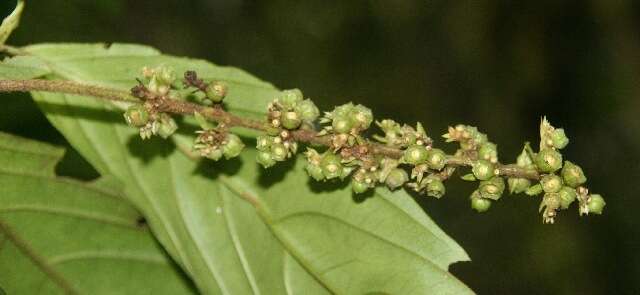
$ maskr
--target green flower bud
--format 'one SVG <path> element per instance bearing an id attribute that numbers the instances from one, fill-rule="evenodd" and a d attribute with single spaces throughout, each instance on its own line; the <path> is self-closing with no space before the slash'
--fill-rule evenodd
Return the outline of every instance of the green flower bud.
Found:
<path id="1" fill-rule="evenodd" d="M 176 75 L 174 70 L 171 68 L 165 66 L 161 66 L 155 70 L 155 75 L 158 82 L 162 84 L 167 85 L 173 84 L 176 79 Z"/>
<path id="2" fill-rule="evenodd" d="M 487 180 L 491 178 L 495 175 L 494 166 L 490 161 L 484 160 L 480 160 L 476 161 L 473 166 L 472 171 L 475 177 L 480 180 Z"/>
<path id="3" fill-rule="evenodd" d="M 543 192 L 543 189 L 541 184 L 536 184 L 534 185 L 529 187 L 524 193 L 530 196 L 534 196 L 539 194 Z"/>
<path id="4" fill-rule="evenodd" d="M 482 198 L 477 190 L 472 193 L 472 194 L 470 198 L 471 204 L 472 209 L 473 209 L 480 213 L 485 212 L 490 208 L 491 204 L 491 200 Z"/>
<path id="5" fill-rule="evenodd" d="M 338 117 L 334 117 L 332 121 L 332 125 L 334 132 L 339 133 L 347 133 L 351 131 L 352 127 L 352 122 L 347 117 L 343 117 L 342 116 Z"/>
<path id="6" fill-rule="evenodd" d="M 585 176 L 581 167 L 569 161 L 565 161 L 565 165 L 562 169 L 561 174 L 564 180 L 565 184 L 571 187 L 575 188 L 586 182 L 587 180 L 586 176 Z"/>
<path id="7" fill-rule="evenodd" d="M 483 144 L 482 144 L 478 150 L 478 158 L 481 159 L 489 161 L 493 163 L 497 163 L 497 145 L 493 143 L 488 142 Z"/>
<path id="8" fill-rule="evenodd" d="M 501 177 L 495 176 L 488 180 L 481 181 L 478 190 L 482 198 L 495 200 L 499 200 L 504 191 L 505 185 L 504 181 Z"/>
<path id="9" fill-rule="evenodd" d="M 531 184 L 530 180 L 523 178 L 508 178 L 508 183 L 511 195 L 512 194 L 518 194 L 526 191 L 531 185 Z"/>
<path id="10" fill-rule="evenodd" d="M 555 148 L 560 149 L 564 148 L 569 142 L 569 140 L 564 131 L 562 128 L 558 128 L 560 129 L 555 129 L 551 134 L 550 138 L 552 142 L 552 144 Z"/>
<path id="11" fill-rule="evenodd" d="M 386 185 L 390 188 L 388 189 L 394 190 L 400 187 L 409 180 L 409 177 L 406 171 L 402 169 L 398 168 L 394 168 L 394 169 L 390 171 L 385 180 Z"/>
<path id="12" fill-rule="evenodd" d="M 296 105 L 294 109 L 300 116 L 300 118 L 304 121 L 308 122 L 312 122 L 316 120 L 319 116 L 320 112 L 316 105 L 311 101 L 311 100 L 307 99 L 303 101 L 302 101 L 297 104 Z"/>
<path id="13" fill-rule="evenodd" d="M 131 105 L 127 110 L 124 115 L 125 120 L 128 125 L 136 127 L 141 127 L 145 125 L 149 122 L 150 116 L 148 110 L 144 106 L 139 104 Z"/>
<path id="14" fill-rule="evenodd" d="M 162 115 L 160 119 L 157 133 L 163 138 L 167 138 L 173 134 L 178 128 L 178 127 L 174 119 L 167 115 Z"/>
<path id="15" fill-rule="evenodd" d="M 321 166 L 323 173 L 327 179 L 331 179 L 342 176 L 343 171 L 342 167 L 341 158 L 333 153 L 326 153 L 323 157 L 321 161 Z"/>
<path id="16" fill-rule="evenodd" d="M 320 181 L 324 179 L 325 177 L 322 169 L 320 166 L 309 163 L 308 163 L 306 167 L 305 168 L 309 176 L 316 180 L 316 181 Z"/>
<path id="17" fill-rule="evenodd" d="M 280 102 L 283 106 L 285 109 L 290 110 L 294 108 L 297 104 L 298 103 L 302 101 L 304 97 L 303 96 L 302 92 L 298 89 L 291 89 L 287 90 L 283 90 L 282 93 L 281 97 Z"/>
<path id="18" fill-rule="evenodd" d="M 536 166 L 543 172 L 551 173 L 556 171 L 562 167 L 562 155 L 555 150 L 549 148 L 541 150 L 536 156 L 535 161 Z"/>
<path id="19" fill-rule="evenodd" d="M 223 83 L 218 81 L 214 81 L 207 85 L 206 89 L 205 90 L 205 94 L 208 99 L 216 103 L 221 103 L 226 96 L 228 90 L 227 85 Z"/>
<path id="20" fill-rule="evenodd" d="M 266 151 L 258 151 L 256 158 L 256 161 L 260 164 L 265 168 L 268 168 L 274 165 L 275 165 L 276 161 L 273 158 L 270 152 Z"/>
<path id="21" fill-rule="evenodd" d="M 217 161 L 223 156 L 223 152 L 221 149 L 215 148 L 208 148 L 210 149 L 202 150 L 207 152 L 201 152 L 201 156 L 202 155 L 207 158 L 212 160 Z"/>
<path id="22" fill-rule="evenodd" d="M 226 139 L 227 143 L 222 147 L 222 151 L 226 159 L 228 159 L 233 158 L 238 156 L 244 148 L 245 146 L 241 140 L 237 135 L 233 134 L 228 134 Z"/>
<path id="23" fill-rule="evenodd" d="M 261 135 L 256 138 L 256 148 L 261 151 L 267 151 L 269 150 L 271 145 L 273 142 L 273 138 L 269 136 Z"/>
<path id="24" fill-rule="evenodd" d="M 542 177 L 541 181 L 540 179 L 540 183 L 542 186 L 543 190 L 547 193 L 554 193 L 559 192 L 563 185 L 562 179 L 558 176 L 553 174 L 549 174 Z"/>
<path id="25" fill-rule="evenodd" d="M 296 129 L 301 125 L 302 121 L 301 117 L 299 116 L 297 112 L 293 111 L 286 111 L 288 112 L 284 112 L 281 116 L 281 123 L 284 128 L 289 129 Z"/>
<path id="26" fill-rule="evenodd" d="M 446 159 L 446 154 L 442 150 L 433 148 L 427 151 L 427 159 L 426 157 L 427 165 L 432 169 L 436 170 L 440 170 L 445 167 Z"/>
<path id="27" fill-rule="evenodd" d="M 270 150 L 272 158 L 276 161 L 284 161 L 287 157 L 288 151 L 284 144 L 280 143 L 273 143 L 270 148 Z"/>
<path id="28" fill-rule="evenodd" d="M 415 165 L 423 163 L 427 160 L 427 155 L 428 157 L 427 151 L 425 147 L 420 145 L 412 145 L 405 150 L 403 156 L 404 161 L 409 164 Z"/>
<path id="29" fill-rule="evenodd" d="M 369 127 L 373 120 L 373 115 L 371 109 L 368 108 L 362 105 L 356 105 L 352 110 L 352 115 L 350 116 L 353 126 L 363 130 L 369 128 Z"/>
<path id="30" fill-rule="evenodd" d="M 363 181 L 359 181 L 355 179 L 353 179 L 351 183 L 351 186 L 354 193 L 358 194 L 363 193 L 370 189 L 371 187 L 371 185 Z"/>
<path id="31" fill-rule="evenodd" d="M 570 204 L 574 202 L 577 196 L 576 191 L 576 190 L 570 187 L 566 186 L 564 186 L 558 193 L 558 194 L 560 198 L 560 204 L 562 209 L 567 209 L 570 205 Z"/>
<path id="32" fill-rule="evenodd" d="M 437 177 L 428 177 L 428 178 L 424 180 L 427 181 L 426 189 L 427 195 L 433 197 L 437 198 L 441 198 L 445 193 L 446 189 L 442 180 Z"/>
<path id="33" fill-rule="evenodd" d="M 597 194 L 591 194 L 587 205 L 588 207 L 589 213 L 602 214 L 603 208 L 605 207 L 606 203 L 601 195 Z"/>

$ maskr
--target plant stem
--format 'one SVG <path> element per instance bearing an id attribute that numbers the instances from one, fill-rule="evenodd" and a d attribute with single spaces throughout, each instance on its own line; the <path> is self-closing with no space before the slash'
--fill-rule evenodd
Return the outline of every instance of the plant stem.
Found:
<path id="1" fill-rule="evenodd" d="M 143 102 L 129 93 L 116 89 L 84 84 L 77 82 L 61 80 L 52 80 L 32 79 L 30 80 L 0 80 L 0 92 L 19 92 L 40 91 L 88 96 L 114 101 L 120 101 L 138 103 Z M 265 131 L 270 127 L 264 122 L 240 117 L 226 111 L 219 107 L 208 107 L 185 101 L 163 97 L 153 99 L 154 106 L 161 112 L 185 115 L 192 115 L 199 113 L 209 120 L 225 124 L 230 127 L 241 127 L 261 131 Z M 315 145 L 331 146 L 331 135 L 319 136 L 315 130 L 304 129 L 292 130 L 290 135 L 297 141 L 304 142 Z M 524 178 L 537 180 L 541 177 L 535 169 L 529 169 L 511 165 L 498 165 L 498 171 L 500 176 Z M 369 141 L 368 145 L 372 153 L 396 159 L 401 158 L 403 154 L 402 150 Z M 448 156 L 447 165 L 452 166 L 471 166 L 471 160 L 454 156 Z"/>

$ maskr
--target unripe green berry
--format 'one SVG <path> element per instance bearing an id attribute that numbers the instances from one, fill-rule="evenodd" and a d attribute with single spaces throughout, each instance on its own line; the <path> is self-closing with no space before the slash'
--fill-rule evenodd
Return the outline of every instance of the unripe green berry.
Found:
<path id="1" fill-rule="evenodd" d="M 554 147 L 558 149 L 561 149 L 565 147 L 569 142 L 569 140 L 564 131 L 562 128 L 558 128 L 560 129 L 555 129 L 551 134 L 550 138 Z"/>
<path id="2" fill-rule="evenodd" d="M 228 134 L 226 139 L 227 143 L 222 147 L 222 152 L 226 159 L 228 159 L 233 158 L 238 156 L 244 148 L 244 146 L 245 146 L 241 140 L 237 135 L 233 134 Z"/>
<path id="3" fill-rule="evenodd" d="M 399 168 L 395 168 L 390 171 L 385 180 L 385 184 L 390 188 L 388 189 L 394 190 L 400 187 L 409 180 L 409 178 L 407 172 L 403 169 Z"/>
<path id="4" fill-rule="evenodd" d="M 543 189 L 546 193 L 554 193 L 559 192 L 563 185 L 562 179 L 558 176 L 553 174 L 549 174 L 542 177 L 540 181 L 541 184 Z"/>
<path id="5" fill-rule="evenodd" d="M 472 171 L 475 177 L 480 180 L 487 180 L 491 178 L 495 175 L 494 166 L 490 161 L 484 160 L 480 160 L 476 161 L 473 166 Z"/>
<path id="6" fill-rule="evenodd" d="M 591 194 L 589 198 L 588 205 L 589 213 L 602 214 L 603 208 L 605 207 L 606 203 L 601 195 L 597 194 Z"/>
<path id="7" fill-rule="evenodd" d="M 493 163 L 497 163 L 497 145 L 493 143 L 487 142 L 483 144 L 482 144 L 478 150 L 478 158 L 481 159 L 489 161 Z"/>
<path id="8" fill-rule="evenodd" d="M 351 131 L 352 127 L 352 122 L 346 117 L 345 117 L 339 116 L 341 117 L 337 117 L 332 120 L 332 125 L 334 132 L 339 133 L 347 133 Z"/>
<path id="9" fill-rule="evenodd" d="M 256 158 L 256 161 L 260 164 L 265 168 L 268 168 L 274 165 L 275 165 L 276 161 L 273 158 L 270 152 L 266 151 L 258 151 Z"/>
<path id="10" fill-rule="evenodd" d="M 495 176 L 490 179 L 480 182 L 479 188 L 478 190 L 482 198 L 497 200 L 501 197 L 503 193 L 505 188 L 505 184 L 503 178 L 498 176 Z"/>
<path id="11" fill-rule="evenodd" d="M 426 178 L 427 183 L 426 188 L 427 195 L 432 197 L 439 198 L 440 198 L 445 194 L 446 190 L 444 183 L 438 178 L 436 177 Z"/>
<path id="12" fill-rule="evenodd" d="M 409 164 L 415 165 L 423 163 L 427 160 L 427 155 L 428 157 L 427 151 L 425 147 L 420 145 L 412 145 L 405 150 L 403 156 L 404 161 Z"/>
<path id="13" fill-rule="evenodd" d="M 511 195 L 512 194 L 516 194 L 524 192 L 531 186 L 531 184 L 530 180 L 523 178 L 508 178 L 508 183 Z"/>
<path id="14" fill-rule="evenodd" d="M 301 117 L 299 116 L 297 112 L 293 111 L 285 111 L 281 116 L 281 123 L 284 128 L 289 129 L 296 129 L 301 125 L 302 121 Z"/>
<path id="15" fill-rule="evenodd" d="M 351 183 L 351 186 L 354 193 L 358 194 L 363 193 L 370 189 L 371 187 L 371 185 L 363 181 L 360 181 L 353 179 Z"/>
<path id="16" fill-rule="evenodd" d="M 150 116 L 148 110 L 144 106 L 139 104 L 136 104 L 129 107 L 125 113 L 124 116 L 127 124 L 131 126 L 137 127 L 141 127 L 145 125 L 149 122 Z"/>
<path id="17" fill-rule="evenodd" d="M 564 186 L 558 193 L 558 194 L 560 198 L 560 204 L 562 209 L 567 209 L 570 205 L 570 204 L 574 202 L 577 196 L 576 191 L 576 190 L 570 187 L 566 186 Z"/>
<path id="18" fill-rule="evenodd" d="M 343 171 L 340 157 L 334 154 L 330 153 L 326 153 L 323 157 L 321 161 L 321 166 L 323 173 L 327 179 L 332 179 L 341 176 Z"/>
<path id="19" fill-rule="evenodd" d="M 480 197 L 479 193 L 478 191 L 474 191 L 471 196 L 470 198 L 471 204 L 472 209 L 473 209 L 480 213 L 485 212 L 490 208 L 491 204 L 491 200 Z"/>
<path id="20" fill-rule="evenodd" d="M 562 155 L 554 149 L 547 148 L 542 150 L 536 155 L 535 160 L 536 165 L 542 172 L 551 173 L 556 171 L 562 167 Z"/>
<path id="21" fill-rule="evenodd" d="M 293 109 L 296 105 L 298 103 L 302 101 L 304 97 L 303 96 L 302 92 L 298 89 L 291 89 L 287 90 L 283 90 L 282 93 L 280 101 L 283 106 L 287 109 Z"/>
<path id="22" fill-rule="evenodd" d="M 288 152 L 287 148 L 281 143 L 273 143 L 270 148 L 271 155 L 274 160 L 277 161 L 283 161 L 286 159 Z"/>
<path id="23" fill-rule="evenodd" d="M 167 138 L 173 134 L 178 128 L 178 127 L 174 119 L 167 115 L 163 116 L 162 116 L 159 122 L 158 131 L 157 133 L 163 138 Z"/>
<path id="24" fill-rule="evenodd" d="M 325 177 L 322 169 L 320 166 L 309 163 L 308 163 L 306 167 L 305 168 L 309 176 L 316 180 L 317 181 L 323 180 Z"/>
<path id="25" fill-rule="evenodd" d="M 530 196 L 534 196 L 539 194 L 543 192 L 543 190 L 542 185 L 539 183 L 529 187 L 524 193 Z"/>
<path id="26" fill-rule="evenodd" d="M 297 104 L 296 105 L 294 109 L 300 116 L 300 118 L 304 121 L 308 122 L 312 122 L 316 120 L 319 116 L 319 110 L 315 104 L 311 101 L 311 100 L 307 99 L 302 101 Z"/>
<path id="27" fill-rule="evenodd" d="M 226 96 L 228 90 L 227 85 L 223 83 L 218 81 L 215 81 L 206 86 L 205 93 L 206 97 L 210 100 L 216 103 L 221 103 Z"/>
<path id="28" fill-rule="evenodd" d="M 581 167 L 569 161 L 565 161 L 565 165 L 562 169 L 561 174 L 564 180 L 565 184 L 571 187 L 575 188 L 586 182 L 587 180 L 586 176 L 585 176 Z"/>
<path id="29" fill-rule="evenodd" d="M 352 110 L 352 115 L 350 116 L 353 126 L 354 126 L 360 129 L 368 129 L 373 120 L 373 115 L 371 109 L 368 108 L 362 105 L 355 105 Z"/>
<path id="30" fill-rule="evenodd" d="M 436 170 L 440 170 L 445 167 L 446 161 L 446 154 L 442 150 L 433 148 L 427 151 L 427 157 L 426 161 L 429 168 Z"/>

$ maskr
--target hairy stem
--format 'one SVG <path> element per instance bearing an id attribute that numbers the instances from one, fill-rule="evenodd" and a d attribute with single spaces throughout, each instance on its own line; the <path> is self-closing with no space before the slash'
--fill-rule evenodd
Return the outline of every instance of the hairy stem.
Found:
<path id="1" fill-rule="evenodd" d="M 87 96 L 113 101 L 142 102 L 127 92 L 115 89 L 62 80 L 52 80 L 32 79 L 30 80 L 0 80 L 0 92 L 19 92 L 40 91 Z M 265 132 L 269 127 L 265 122 L 239 117 L 218 107 L 209 107 L 185 101 L 167 98 L 153 100 L 158 111 L 175 114 L 188 115 L 199 113 L 209 120 L 225 124 L 230 127 L 241 127 Z M 291 135 L 295 140 L 315 145 L 331 146 L 331 136 L 319 136 L 316 130 L 300 129 L 291 131 Z M 510 164 L 508 165 L 499 165 L 497 169 L 500 176 L 524 178 L 537 180 L 541 177 L 536 170 L 524 168 Z M 398 159 L 403 156 L 403 151 L 399 149 L 372 142 L 367 142 L 372 153 Z M 471 160 L 450 155 L 447 160 L 447 166 L 471 166 Z"/>

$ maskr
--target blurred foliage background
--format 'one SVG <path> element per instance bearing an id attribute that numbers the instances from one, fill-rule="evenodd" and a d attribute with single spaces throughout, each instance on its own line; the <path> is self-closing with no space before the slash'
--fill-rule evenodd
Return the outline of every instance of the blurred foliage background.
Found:
<path id="1" fill-rule="evenodd" d="M 452 265 L 451 271 L 480 294 L 640 294 L 640 222 L 638 188 L 640 171 L 640 0 L 541 1 L 502 1 L 498 0 L 436 1 L 421 0 L 369 1 L 318 0 L 302 1 L 193 0 L 185 1 L 64 0 L 58 1 L 29 1 L 21 25 L 8 42 L 13 45 L 47 42 L 131 42 L 149 44 L 171 54 L 204 58 L 219 64 L 240 67 L 281 88 L 299 87 L 325 109 L 351 100 L 371 107 L 379 118 L 392 117 L 408 124 L 420 120 L 440 145 L 446 147 L 439 137 L 449 124 L 462 123 L 476 125 L 498 143 L 502 161 L 514 160 L 524 141 L 537 141 L 540 116 L 547 115 L 554 125 L 565 128 L 571 140 L 564 155 L 583 166 L 593 191 L 603 193 L 608 203 L 603 216 L 580 218 L 575 207 L 563 212 L 553 226 L 543 225 L 537 210 L 539 198 L 506 196 L 485 214 L 477 214 L 469 209 L 467 196 L 473 189 L 472 185 L 453 179 L 445 198 L 420 200 L 427 213 L 467 250 L 474 261 Z M 0 130 L 65 146 L 64 138 L 51 127 L 27 95 L 2 95 Z M 59 169 L 61 174 L 84 178 L 96 177 L 96 172 L 73 151 L 69 151 Z M 6 16 L 15 2 L 3 0 L 1 9 Z"/>

